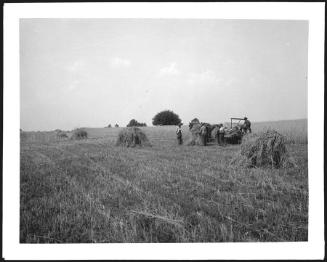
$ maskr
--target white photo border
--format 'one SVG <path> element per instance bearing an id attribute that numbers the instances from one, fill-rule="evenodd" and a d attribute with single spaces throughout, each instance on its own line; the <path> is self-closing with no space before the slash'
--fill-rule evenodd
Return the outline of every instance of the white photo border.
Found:
<path id="1" fill-rule="evenodd" d="M 6 260 L 11 259 L 58 259 L 172 259 L 324 259 L 324 163 L 323 157 L 324 149 L 324 79 L 324 47 L 325 3 L 269 3 L 160 3 L 46 3 L 4 4 L 4 87 L 3 92 L 4 110 L 3 119 L 4 123 L 3 132 L 3 256 Z M 19 63 L 19 18 L 179 18 L 216 19 L 305 20 L 309 21 L 308 84 L 308 142 L 309 198 L 309 223 L 308 242 L 258 243 L 182 243 L 170 244 L 166 243 L 154 244 L 41 244 L 19 244 L 19 161 L 20 151 L 19 138 L 20 118 Z"/>

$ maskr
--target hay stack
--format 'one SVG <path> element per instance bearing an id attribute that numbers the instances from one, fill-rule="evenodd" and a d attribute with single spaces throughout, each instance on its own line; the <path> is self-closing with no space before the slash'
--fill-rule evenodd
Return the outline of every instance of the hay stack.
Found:
<path id="1" fill-rule="evenodd" d="M 194 123 L 191 129 L 190 130 L 192 136 L 190 141 L 186 144 L 190 146 L 197 145 L 203 145 L 203 143 L 201 139 L 200 131 L 201 125 L 200 123 Z"/>
<path id="2" fill-rule="evenodd" d="M 241 149 L 237 156 L 233 159 L 232 163 L 237 163 L 242 166 L 251 167 L 272 167 L 276 168 L 285 167 L 292 167 L 296 166 L 293 158 L 289 154 L 286 147 L 286 138 L 274 130 L 269 130 L 259 135 L 253 134 L 249 134 L 243 137 Z"/>
<path id="3" fill-rule="evenodd" d="M 65 133 L 67 132 L 60 131 L 56 132 L 56 134 L 57 138 L 61 139 L 68 138 L 68 135 Z"/>
<path id="4" fill-rule="evenodd" d="M 82 139 L 87 139 L 88 135 L 86 131 L 83 129 L 79 128 L 74 130 L 73 131 L 73 135 L 72 133 L 71 139 L 77 140 Z"/>
<path id="5" fill-rule="evenodd" d="M 145 134 L 140 128 L 136 127 L 127 127 L 129 128 L 125 128 L 119 132 L 118 137 L 116 142 L 116 146 L 134 147 L 137 146 L 151 146 L 151 145 L 148 139 Z"/>

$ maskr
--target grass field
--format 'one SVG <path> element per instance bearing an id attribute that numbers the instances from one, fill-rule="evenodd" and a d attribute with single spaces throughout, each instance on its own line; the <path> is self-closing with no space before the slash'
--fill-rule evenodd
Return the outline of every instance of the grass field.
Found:
<path id="1" fill-rule="evenodd" d="M 132 242 L 172 242 L 271 241 L 308 241 L 308 162 L 306 120 L 299 120 L 253 124 L 253 131 L 258 132 L 271 127 L 286 135 L 289 141 L 288 148 L 299 166 L 291 169 L 242 169 L 229 163 L 239 149 L 239 145 L 232 145 L 221 147 L 212 144 L 206 147 L 177 146 L 175 131 L 175 127 L 142 127 L 152 144 L 151 148 L 124 148 L 114 146 L 120 128 L 86 128 L 90 138 L 86 140 L 58 140 L 53 132 L 25 132 L 21 135 L 20 196 L 20 243 L 68 243 L 83 242 L 87 243 Z M 184 126 L 184 142 L 189 138 L 188 127 Z"/>

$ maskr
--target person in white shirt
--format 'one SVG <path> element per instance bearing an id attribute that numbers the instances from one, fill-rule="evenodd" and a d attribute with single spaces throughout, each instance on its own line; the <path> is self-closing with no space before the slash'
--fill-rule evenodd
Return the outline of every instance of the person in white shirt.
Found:
<path id="1" fill-rule="evenodd" d="M 218 143 L 219 145 L 223 145 L 225 143 L 224 138 L 224 136 L 226 128 L 224 125 L 221 125 L 220 129 L 219 130 L 218 139 Z"/>
<path id="2" fill-rule="evenodd" d="M 178 143 L 180 145 L 184 144 L 183 143 L 182 134 L 182 130 L 181 128 L 182 124 L 180 123 L 178 126 L 177 130 L 176 131 Z"/>

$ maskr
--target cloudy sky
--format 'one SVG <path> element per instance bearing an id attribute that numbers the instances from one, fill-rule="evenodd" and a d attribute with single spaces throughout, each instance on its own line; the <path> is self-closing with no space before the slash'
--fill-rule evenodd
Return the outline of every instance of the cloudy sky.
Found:
<path id="1" fill-rule="evenodd" d="M 125 127 L 132 118 L 151 125 L 153 116 L 158 112 L 167 109 L 175 111 L 186 125 L 194 116 L 205 122 L 216 123 L 228 121 L 229 117 L 241 117 L 246 116 L 253 121 L 262 121 L 307 118 L 307 57 L 308 23 L 303 21 L 215 20 L 162 19 L 20 19 L 21 126 L 22 130 L 36 130 L 71 129 L 77 127 L 101 127 L 116 123 Z"/>

